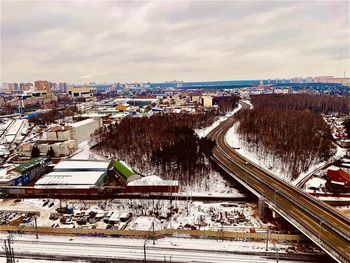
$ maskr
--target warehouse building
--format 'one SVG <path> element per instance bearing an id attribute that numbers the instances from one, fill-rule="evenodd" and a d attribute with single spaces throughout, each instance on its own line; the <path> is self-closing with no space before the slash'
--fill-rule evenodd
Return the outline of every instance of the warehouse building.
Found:
<path id="1" fill-rule="evenodd" d="M 58 188 L 63 189 L 80 189 L 93 188 L 98 186 L 102 186 L 105 182 L 108 174 L 109 169 L 113 168 L 113 162 L 106 161 L 86 160 L 65 160 L 60 162 L 54 167 L 53 171 L 47 174 L 37 181 L 33 188 L 40 189 L 54 189 Z"/>
<path id="2" fill-rule="evenodd" d="M 119 160 L 116 160 L 114 163 L 114 169 L 116 173 L 118 181 L 125 185 L 133 181 L 141 178 L 142 177 L 138 174 L 130 167 L 123 161 Z"/>
<path id="3" fill-rule="evenodd" d="M 98 128 L 102 126 L 102 122 L 100 118 L 99 120 L 89 118 L 85 120 L 74 123 L 70 125 L 72 128 L 72 139 L 76 140 L 77 144 L 79 144 L 84 141 L 90 139 L 91 134 L 93 134 Z"/>
<path id="4" fill-rule="evenodd" d="M 53 141 L 56 140 L 60 141 L 65 140 L 75 140 L 77 144 L 79 144 L 84 141 L 90 139 L 91 133 L 92 135 L 95 131 L 95 130 L 102 126 L 102 120 L 100 119 L 94 119 L 91 118 L 84 120 L 64 126 L 59 126 L 51 127 L 47 132 L 46 134 L 47 140 Z"/>
<path id="5" fill-rule="evenodd" d="M 29 161 L 18 165 L 12 168 L 7 170 L 0 175 L 0 185 L 13 186 L 22 186 L 26 185 L 33 180 L 37 179 L 45 173 L 47 169 L 47 166 L 51 163 L 51 159 L 47 156 L 40 156 Z"/>
<path id="6" fill-rule="evenodd" d="M 22 156 L 30 157 L 31 156 L 34 145 L 36 145 L 37 146 L 40 153 L 40 155 L 47 155 L 48 151 L 52 148 L 52 149 L 54 153 L 54 157 L 62 157 L 71 155 L 71 154 L 77 150 L 77 146 L 75 141 L 73 140 L 57 141 L 50 141 L 46 140 L 44 141 L 40 140 L 42 141 L 37 141 L 34 143 L 23 143 L 18 146 L 17 150 L 19 155 Z"/>
<path id="7" fill-rule="evenodd" d="M 67 89 L 67 92 L 69 96 L 76 98 L 78 97 L 83 98 L 90 98 L 94 97 L 94 96 L 96 92 L 96 88 L 94 87 L 83 86 L 79 87 L 72 87 Z"/>

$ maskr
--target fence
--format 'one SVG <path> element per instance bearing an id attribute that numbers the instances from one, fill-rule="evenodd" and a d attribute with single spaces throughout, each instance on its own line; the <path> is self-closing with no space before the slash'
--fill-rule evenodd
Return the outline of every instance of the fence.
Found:
<path id="1" fill-rule="evenodd" d="M 177 237 L 186 237 L 205 238 L 222 239 L 241 240 L 245 239 L 250 240 L 266 240 L 267 234 L 265 233 L 250 233 L 244 232 L 222 231 L 198 230 L 168 229 L 157 230 L 153 231 L 134 230 L 101 229 L 66 228 L 37 227 L 38 234 L 70 235 L 105 236 L 116 236 L 135 237 L 144 238 L 149 237 L 160 238 L 168 236 Z M 23 226 L 16 226 L 2 225 L 0 227 L 0 231 L 6 231 L 31 234 L 37 233 L 35 227 Z M 305 240 L 305 237 L 301 235 L 269 233 L 268 238 L 271 239 L 283 241 L 301 241 Z"/>

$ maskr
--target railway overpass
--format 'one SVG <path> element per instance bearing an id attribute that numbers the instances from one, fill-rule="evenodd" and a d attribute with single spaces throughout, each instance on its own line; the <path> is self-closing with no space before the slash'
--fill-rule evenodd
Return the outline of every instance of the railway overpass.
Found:
<path id="1" fill-rule="evenodd" d="M 350 220 L 338 213 L 333 208 L 310 195 L 272 175 L 266 171 L 252 164 L 228 145 L 225 139 L 225 135 L 234 123 L 234 118 L 229 118 L 211 131 L 208 137 L 216 141 L 216 146 L 213 152 L 213 160 L 224 170 L 259 198 L 263 198 L 268 206 L 283 217 L 303 233 L 338 262 L 350 262 Z"/>

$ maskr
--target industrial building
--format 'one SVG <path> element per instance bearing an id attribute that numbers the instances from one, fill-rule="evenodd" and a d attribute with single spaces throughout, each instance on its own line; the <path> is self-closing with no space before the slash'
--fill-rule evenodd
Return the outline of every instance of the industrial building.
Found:
<path id="1" fill-rule="evenodd" d="M 56 140 L 60 141 L 69 140 L 75 140 L 77 144 L 79 144 L 84 141 L 90 139 L 90 135 L 94 133 L 96 129 L 97 129 L 102 126 L 102 122 L 101 119 L 92 119 L 91 118 L 71 124 L 64 126 L 56 126 L 49 129 L 46 134 L 47 140 L 53 141 Z"/>
<path id="2" fill-rule="evenodd" d="M 72 87 L 67 89 L 68 95 L 72 97 L 89 98 L 93 97 L 96 91 L 96 88 L 92 87 L 84 86 L 80 86 L 82 87 Z"/>
<path id="3" fill-rule="evenodd" d="M 97 186 L 102 186 L 105 182 L 108 174 L 108 170 L 113 167 L 113 162 L 111 161 L 81 160 L 65 160 L 60 162 L 54 167 L 53 171 L 45 175 L 41 178 L 35 183 L 34 188 L 39 189 L 80 189 L 93 188 Z"/>
<path id="4" fill-rule="evenodd" d="M 119 160 L 116 160 L 114 163 L 114 169 L 116 173 L 118 181 L 125 185 L 133 181 L 141 178 L 142 177 L 138 174 L 130 167 L 123 161 Z"/>
<path id="5" fill-rule="evenodd" d="M 40 156 L 29 161 L 18 165 L 12 168 L 5 171 L 1 174 L 0 172 L 0 185 L 9 186 L 21 186 L 26 185 L 33 180 L 37 179 L 45 173 L 48 165 L 51 163 L 51 159 L 47 156 Z"/>
<path id="6" fill-rule="evenodd" d="M 327 172 L 326 177 L 327 180 L 326 185 L 328 189 L 334 192 L 340 192 L 345 193 L 350 191 L 350 174 L 346 172 L 342 169 L 333 169 L 329 168 Z"/>
<path id="7" fill-rule="evenodd" d="M 70 125 L 73 129 L 72 130 L 72 140 L 76 140 L 77 144 L 79 144 L 84 141 L 90 139 L 90 135 L 94 133 L 96 129 L 97 129 L 102 126 L 102 121 L 100 120 L 91 119 L 87 119 L 82 121 L 74 123 Z"/>
<path id="8" fill-rule="evenodd" d="M 54 157 L 63 157 L 71 155 L 71 154 L 77 150 L 77 145 L 75 141 L 74 140 L 58 141 L 49 141 L 45 140 L 47 141 L 37 141 L 34 143 L 24 143 L 20 144 L 17 150 L 19 155 L 22 156 L 30 157 L 34 146 L 35 145 L 37 146 L 40 152 L 40 155 L 47 155 L 48 151 L 52 148 L 54 153 Z"/>

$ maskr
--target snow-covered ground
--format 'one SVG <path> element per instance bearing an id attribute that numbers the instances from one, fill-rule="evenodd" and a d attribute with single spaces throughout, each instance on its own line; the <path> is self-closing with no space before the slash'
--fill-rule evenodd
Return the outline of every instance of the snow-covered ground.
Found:
<path id="1" fill-rule="evenodd" d="M 279 177 L 282 179 L 288 179 L 289 175 L 282 169 L 282 162 L 272 155 L 260 154 L 255 151 L 255 147 L 249 147 L 248 143 L 237 133 L 238 123 L 235 123 L 228 131 L 225 138 L 229 146 L 233 148 L 240 154 L 250 161 Z"/>
<path id="2" fill-rule="evenodd" d="M 51 214 L 56 213 L 56 209 L 61 206 L 66 207 L 66 206 L 73 207 L 73 215 L 78 218 L 83 211 L 87 215 L 91 212 L 101 213 L 104 218 L 108 212 L 115 212 L 121 215 L 127 213 L 132 213 L 131 221 L 126 225 L 126 229 L 149 230 L 153 221 L 155 224 L 155 229 L 196 227 L 201 229 L 214 230 L 223 229 L 229 231 L 242 231 L 249 232 L 249 228 L 264 229 L 269 225 L 262 222 L 257 216 L 257 204 L 244 202 L 206 202 L 192 201 L 190 195 L 188 201 L 178 200 L 174 197 L 173 201 L 165 200 L 139 199 L 118 199 L 98 201 L 90 200 L 64 200 L 60 202 L 59 200 L 49 200 L 48 204 L 43 206 L 45 200 L 39 199 L 25 199 L 21 201 L 7 200 L 0 200 L 0 205 L 2 209 L 9 210 L 30 211 L 39 211 L 40 215 L 37 221 L 38 226 L 48 226 L 57 225 L 61 227 L 68 227 L 66 223 L 61 223 L 59 219 L 49 220 Z M 76 217 L 72 217 L 73 223 L 77 227 L 91 228 L 98 226 L 105 229 L 107 225 L 102 225 L 102 220 L 96 220 L 85 225 L 79 225 L 74 221 Z M 118 223 L 114 226 L 119 229 L 125 226 L 123 223 Z M 269 226 L 274 227 L 270 223 Z M 33 225 L 33 222 L 28 223 Z M 221 222 L 224 222 L 223 227 Z M 51 207 L 48 206 L 53 203 Z"/>
<path id="3" fill-rule="evenodd" d="M 248 100 L 242 100 L 242 102 L 248 104 L 250 107 L 250 109 L 253 109 L 253 104 Z"/>
<path id="4" fill-rule="evenodd" d="M 196 134 L 201 138 L 206 136 L 222 122 L 224 121 L 231 116 L 237 112 L 242 108 L 242 105 L 240 103 L 237 108 L 236 108 L 232 111 L 227 113 L 225 116 L 220 116 L 213 124 L 208 127 L 200 129 L 195 129 Z"/>
<path id="5" fill-rule="evenodd" d="M 43 255 L 58 256 L 92 257 L 99 258 L 116 258 L 140 260 L 144 259 L 144 243 L 146 250 L 147 260 L 161 260 L 167 262 L 271 262 L 276 262 L 276 259 L 270 259 L 257 255 L 239 255 L 239 253 L 246 252 L 257 253 L 265 251 L 266 242 L 252 242 L 203 239 L 175 238 L 165 238 L 158 240 L 153 244 L 152 240 L 145 241 L 144 239 L 120 238 L 83 237 L 71 236 L 58 236 L 40 235 L 38 240 L 32 235 L 13 235 L 13 245 L 15 253 L 35 253 Z M 287 249 L 294 243 L 277 243 L 269 242 L 268 251 L 274 253 L 286 253 Z M 0 239 L 7 239 L 7 234 L 0 234 Z M 36 261 L 27 260 L 19 262 L 24 263 L 40 262 Z M 303 252 L 303 247 L 300 247 L 299 252 Z M 285 262 L 283 259 L 279 261 Z"/>
<path id="6" fill-rule="evenodd" d="M 189 186 L 184 186 L 180 185 L 181 192 L 189 196 L 196 195 L 211 195 L 220 196 L 241 197 L 245 195 L 239 191 L 239 190 L 228 181 L 221 176 L 219 172 L 213 170 L 212 172 L 211 172 L 200 181 Z"/>
<path id="7" fill-rule="evenodd" d="M 101 155 L 99 155 L 95 153 L 90 150 L 90 146 L 88 141 L 84 141 L 78 145 L 78 149 L 76 153 L 70 158 L 72 159 L 91 160 L 107 160 Z"/>
<path id="8" fill-rule="evenodd" d="M 283 162 L 272 154 L 266 154 L 265 151 L 257 152 L 256 153 L 255 146 L 251 146 L 237 133 L 238 123 L 236 123 L 229 129 L 225 137 L 226 140 L 229 146 L 233 148 L 240 154 L 263 169 L 274 175 L 295 185 L 307 175 L 318 169 L 322 167 L 326 164 L 334 161 L 344 155 L 346 151 L 346 149 L 341 148 L 338 146 L 334 155 L 330 160 L 322 162 L 316 162 L 312 164 L 306 172 L 299 173 L 299 177 L 290 182 L 290 175 L 284 168 Z M 263 147 L 261 145 L 261 150 Z"/>

